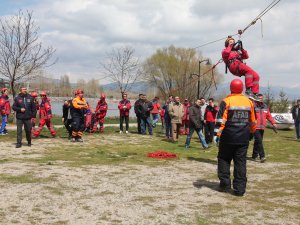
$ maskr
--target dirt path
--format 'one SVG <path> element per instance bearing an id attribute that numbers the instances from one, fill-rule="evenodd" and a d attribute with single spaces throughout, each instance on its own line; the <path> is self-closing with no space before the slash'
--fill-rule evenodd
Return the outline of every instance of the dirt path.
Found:
<path id="1" fill-rule="evenodd" d="M 287 164 L 270 163 L 266 164 L 257 164 L 249 162 L 250 172 L 262 166 L 273 168 L 273 172 L 269 174 L 248 174 L 248 191 L 245 197 L 240 198 L 216 191 L 218 185 L 216 177 L 216 168 L 215 161 L 206 163 L 197 161 L 181 160 L 169 161 L 163 165 L 157 166 L 133 165 L 124 164 L 118 165 L 107 165 L 76 167 L 68 167 L 62 162 L 57 162 L 53 165 L 22 162 L 22 159 L 40 157 L 48 146 L 52 143 L 50 139 L 45 142 L 38 140 L 32 148 L 24 147 L 20 150 L 4 142 L 0 143 L 0 156 L 3 161 L 0 165 L 2 180 L 0 177 L 0 224 L 139 224 L 152 225 L 163 224 L 299 224 L 300 216 L 292 212 L 287 215 L 285 209 L 276 208 L 272 210 L 257 206 L 253 202 L 252 192 L 257 191 L 255 181 L 270 180 L 274 172 L 283 178 L 287 171 Z M 21 176 L 25 174 L 32 177 L 31 182 L 5 182 L 5 175 Z M 291 202 L 299 206 L 299 199 L 291 199 L 287 193 L 275 201 Z M 300 171 L 296 170 L 295 174 L 299 175 Z M 263 193 L 270 190 L 259 190 Z"/>

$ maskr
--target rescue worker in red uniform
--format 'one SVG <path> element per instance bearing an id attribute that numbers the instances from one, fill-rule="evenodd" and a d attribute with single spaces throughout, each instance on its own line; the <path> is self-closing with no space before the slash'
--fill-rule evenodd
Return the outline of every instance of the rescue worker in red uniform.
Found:
<path id="1" fill-rule="evenodd" d="M 231 192 L 230 166 L 232 159 L 234 163 L 234 167 L 233 176 L 234 174 L 233 184 L 234 194 L 237 196 L 243 196 L 246 190 L 246 184 L 247 180 L 246 175 L 246 158 L 248 146 L 249 145 L 250 133 L 254 133 L 256 129 L 256 121 L 254 107 L 252 101 L 242 94 L 243 88 L 243 82 L 238 79 L 233 79 L 230 85 L 231 94 L 222 100 L 217 114 L 215 131 L 217 144 L 219 141 L 218 164 L 218 175 L 220 182 L 220 191 L 225 192 Z"/>
<path id="2" fill-rule="evenodd" d="M 207 143 L 207 144 L 211 144 L 213 140 L 214 135 L 214 131 L 215 125 L 216 115 L 218 111 L 218 107 L 214 104 L 214 100 L 213 98 L 209 98 L 209 102 L 206 108 L 205 109 L 204 117 L 205 131 L 205 139 Z"/>
<path id="3" fill-rule="evenodd" d="M 71 116 L 73 121 L 72 124 L 72 136 L 71 141 L 73 142 L 77 141 L 79 142 L 83 142 L 82 135 L 85 128 L 85 122 L 84 120 L 85 114 L 88 108 L 87 102 L 86 101 L 84 97 L 83 99 L 83 94 L 84 94 L 83 90 L 79 89 L 76 92 L 75 97 L 72 101 L 71 112 Z"/>
<path id="4" fill-rule="evenodd" d="M 99 123 L 100 127 L 100 132 L 104 132 L 104 120 L 107 113 L 108 107 L 107 103 L 106 102 L 106 96 L 105 94 L 101 94 L 100 99 L 97 104 L 95 111 L 95 118 L 96 120 L 94 124 L 93 131 L 94 132 L 98 131 L 97 130 L 97 126 Z"/>
<path id="5" fill-rule="evenodd" d="M 190 103 L 189 105 L 188 99 L 185 99 L 183 103 L 184 114 L 182 120 L 182 125 L 180 129 L 180 134 L 183 135 L 185 134 L 186 136 L 189 132 L 189 126 L 190 116 L 190 112 L 189 107 L 190 109 Z"/>
<path id="6" fill-rule="evenodd" d="M 264 131 L 266 126 L 266 122 L 267 120 L 272 124 L 275 129 L 277 128 L 276 122 L 273 118 L 269 110 L 268 106 L 264 103 L 263 102 L 263 96 L 262 94 L 258 94 L 258 99 L 259 97 L 260 102 L 254 102 L 255 111 L 256 115 L 257 122 L 256 129 L 254 136 L 254 143 L 252 157 L 253 160 L 256 161 L 260 160 L 260 162 L 265 162 L 266 159 L 264 150 L 263 141 Z"/>
<path id="7" fill-rule="evenodd" d="M 39 103 L 37 97 L 38 96 L 36 92 L 34 90 L 32 93 L 31 91 L 31 96 L 33 99 L 36 109 L 35 113 L 32 118 L 31 120 L 32 128 L 32 132 L 33 134 L 35 130 L 36 120 L 36 116 L 37 112 L 39 109 Z"/>
<path id="8" fill-rule="evenodd" d="M 245 93 L 252 99 L 257 100 L 257 96 L 256 96 L 259 92 L 259 82 L 260 78 L 257 72 L 256 72 L 251 68 L 244 63 L 243 62 L 244 59 L 248 59 L 249 57 L 247 51 L 244 49 L 241 41 L 238 41 L 236 44 L 235 41 L 232 37 L 228 37 L 225 42 L 225 48 L 222 52 L 222 56 L 223 60 L 226 65 L 226 68 L 229 68 L 229 70 L 233 75 L 241 77 L 241 76 L 245 76 L 245 83 L 246 89 Z"/>
<path id="9" fill-rule="evenodd" d="M 49 130 L 52 136 L 54 137 L 56 136 L 56 132 L 54 128 L 52 122 L 51 124 L 52 113 L 50 101 L 51 101 L 49 97 L 48 99 L 46 92 L 44 91 L 40 92 L 41 102 L 39 106 L 39 115 L 40 119 L 39 123 L 39 127 L 33 132 L 33 136 L 36 137 L 40 136 L 41 131 L 43 128 L 45 124 Z"/>
<path id="10" fill-rule="evenodd" d="M 0 135 L 6 135 L 7 133 L 6 127 L 8 119 L 9 114 L 10 116 L 11 110 L 11 106 L 9 100 L 8 93 L 9 93 L 7 88 L 2 88 L 1 93 L 2 95 L 0 97 L 0 112 L 2 119 L 2 121 L 0 131 Z"/>
<path id="11" fill-rule="evenodd" d="M 120 111 L 120 134 L 124 133 L 123 132 L 123 122 L 125 119 L 126 129 L 126 134 L 128 134 L 129 126 L 129 113 L 131 108 L 131 104 L 127 97 L 127 94 L 125 93 L 122 94 L 122 99 L 118 104 L 118 108 Z"/>

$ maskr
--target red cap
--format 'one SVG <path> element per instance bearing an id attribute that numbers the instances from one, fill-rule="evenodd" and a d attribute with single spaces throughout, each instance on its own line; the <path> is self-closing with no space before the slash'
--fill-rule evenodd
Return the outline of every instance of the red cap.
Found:
<path id="1" fill-rule="evenodd" d="M 242 93 L 243 89 L 243 85 L 244 86 L 242 81 L 239 79 L 235 79 L 231 81 L 230 86 L 231 93 L 238 93 L 236 94 Z"/>
<path id="2" fill-rule="evenodd" d="M 6 88 L 2 88 L 1 91 L 2 95 L 6 90 L 9 90 Z"/>
<path id="3" fill-rule="evenodd" d="M 40 94 L 40 96 L 47 96 L 46 92 L 44 91 L 43 90 Z"/>
<path id="4" fill-rule="evenodd" d="M 100 97 L 101 99 L 105 99 L 106 97 L 106 95 L 105 94 L 101 94 Z"/>
<path id="5" fill-rule="evenodd" d="M 76 94 L 84 94 L 84 91 L 81 89 L 77 89 Z"/>
<path id="6" fill-rule="evenodd" d="M 33 97 L 37 97 L 37 95 L 38 97 L 37 92 L 33 91 L 32 93 L 31 91 L 31 96 Z"/>

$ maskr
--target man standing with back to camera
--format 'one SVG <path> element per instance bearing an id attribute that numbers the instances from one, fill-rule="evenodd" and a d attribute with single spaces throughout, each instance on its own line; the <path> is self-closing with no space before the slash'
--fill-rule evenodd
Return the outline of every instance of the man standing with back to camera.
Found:
<path id="1" fill-rule="evenodd" d="M 234 163 L 234 167 L 233 176 L 234 174 L 233 185 L 234 195 L 239 196 L 243 196 L 246 190 L 247 177 L 246 176 L 246 157 L 249 144 L 250 133 L 254 133 L 256 129 L 256 121 L 254 107 L 252 101 L 242 94 L 243 88 L 243 82 L 238 79 L 233 79 L 230 85 L 231 94 L 222 100 L 216 120 L 215 134 L 217 135 L 216 140 L 217 144 L 219 138 L 218 167 L 218 176 L 220 181 L 220 185 L 219 187 L 221 192 L 231 192 L 230 166 L 232 159 Z"/>

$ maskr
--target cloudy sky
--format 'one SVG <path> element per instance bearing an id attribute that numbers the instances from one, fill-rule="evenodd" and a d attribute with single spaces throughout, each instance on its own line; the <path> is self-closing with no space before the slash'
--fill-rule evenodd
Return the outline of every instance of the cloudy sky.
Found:
<path id="1" fill-rule="evenodd" d="M 222 38 L 235 33 L 249 24 L 265 7 L 270 4 L 273 0 L 186 0 L 1 0 L 0 16 L 8 16 L 14 14 L 20 9 L 33 11 L 35 20 L 40 28 L 40 36 L 44 45 L 50 45 L 56 48 L 56 57 L 60 60 L 46 72 L 57 78 L 64 74 L 69 74 L 75 82 L 80 78 L 100 78 L 100 66 L 99 62 L 104 60 L 104 55 L 115 47 L 130 46 L 136 50 L 136 55 L 144 60 L 158 49 L 172 45 L 179 47 L 192 48 L 214 40 Z M 261 75 L 261 85 L 266 86 L 269 82 L 270 86 L 295 87 L 300 87 L 300 0 L 282 0 L 263 17 L 263 39 L 261 33 L 261 26 L 259 22 L 248 29 L 242 37 L 244 48 L 248 50 L 250 58 L 246 63 L 254 68 Z M 210 58 L 215 64 L 220 58 L 224 43 L 221 41 L 198 49 L 204 56 Z M 226 81 L 233 79 L 232 75 L 226 74 Z M 217 67 L 222 73 L 224 70 L 224 64 Z M 102 79 L 101 83 L 108 83 Z"/>

